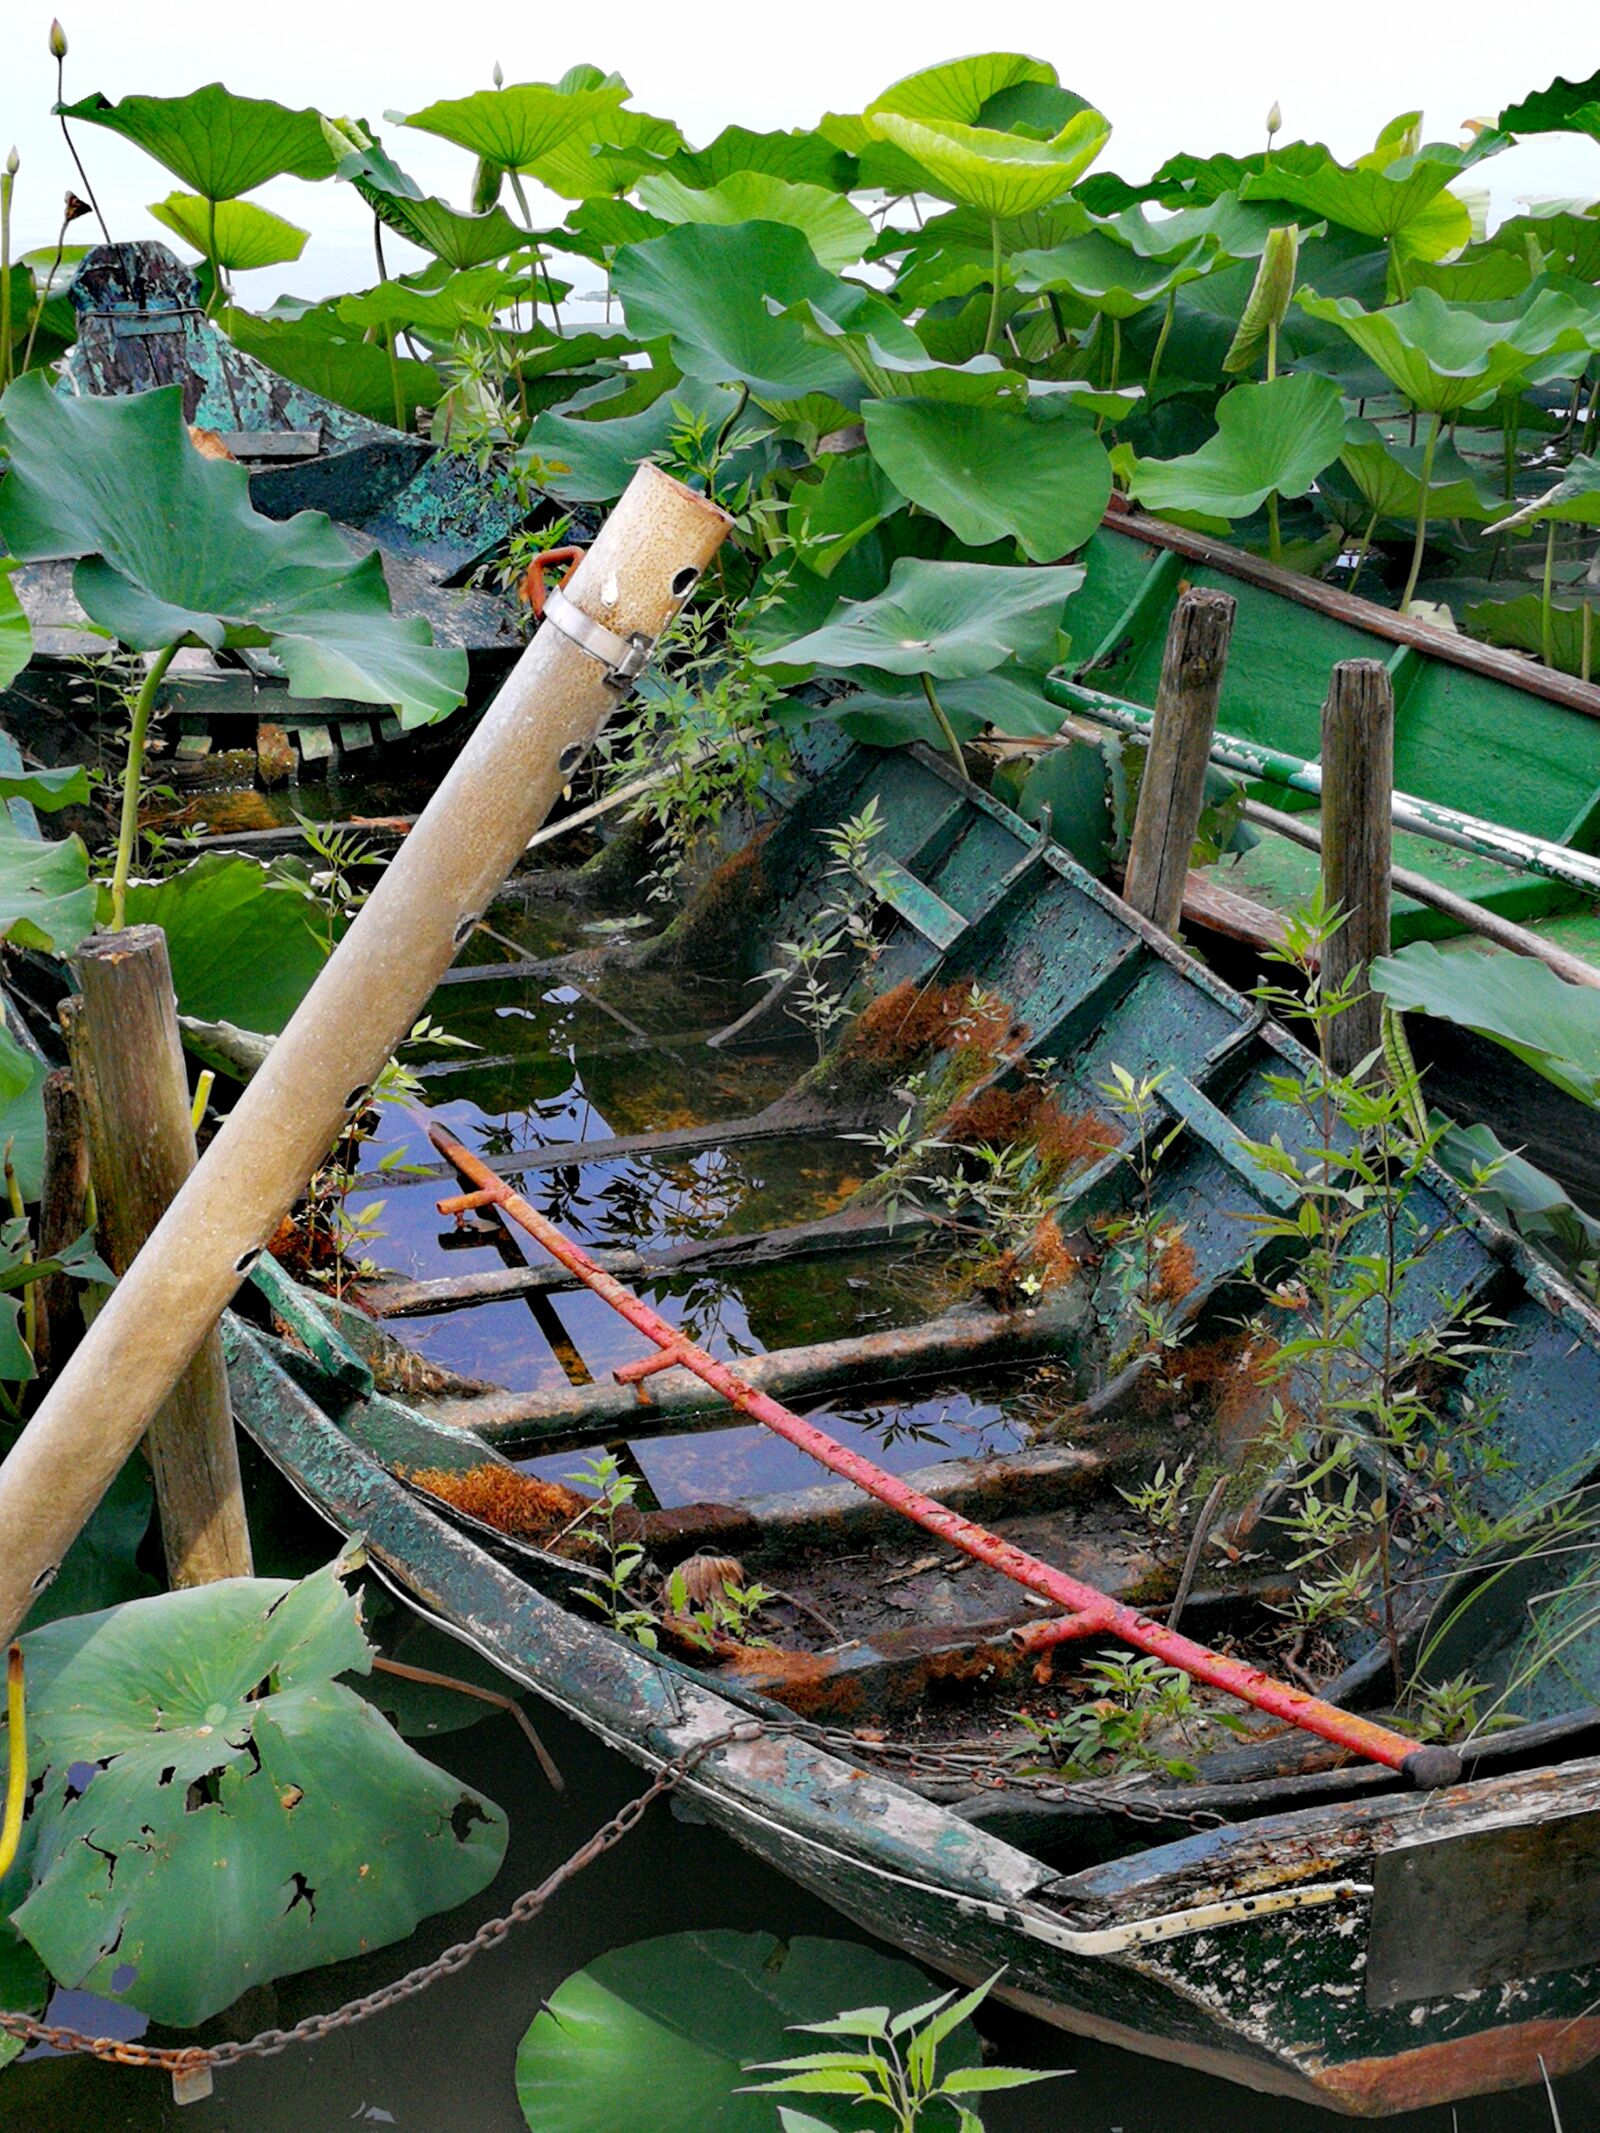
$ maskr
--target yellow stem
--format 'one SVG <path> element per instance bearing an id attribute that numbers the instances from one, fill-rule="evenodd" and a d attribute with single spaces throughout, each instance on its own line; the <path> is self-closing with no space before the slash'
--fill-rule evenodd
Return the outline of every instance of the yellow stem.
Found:
<path id="1" fill-rule="evenodd" d="M 3 1819 L 0 1819 L 0 1880 L 9 1871 L 19 1849 L 28 1784 L 27 1750 L 24 1697 L 24 1664 L 22 1646 L 14 1641 L 9 1647 L 7 1661 L 7 1707 L 9 1754 L 7 1787 Z"/>
<path id="2" fill-rule="evenodd" d="M 213 1089 L 216 1077 L 213 1070 L 203 1069 L 198 1078 L 191 1113 L 191 1125 L 193 1130 L 198 1131 Z"/>

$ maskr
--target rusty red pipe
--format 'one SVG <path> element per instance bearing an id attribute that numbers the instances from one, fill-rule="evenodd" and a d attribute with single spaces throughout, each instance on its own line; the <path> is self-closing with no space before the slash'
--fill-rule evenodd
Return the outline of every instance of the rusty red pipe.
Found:
<path id="1" fill-rule="evenodd" d="M 1450 1750 L 1429 1747 L 1276 1679 L 1241 1659 L 1208 1649 L 1062 1572 L 920 1492 L 744 1381 L 675 1328 L 596 1263 L 442 1126 L 431 1122 L 427 1130 L 435 1147 L 475 1191 L 439 1201 L 440 1212 L 454 1212 L 464 1205 L 493 1204 L 663 1352 L 613 1372 L 625 1384 L 677 1365 L 688 1369 L 727 1402 L 930 1534 L 1066 1610 L 1066 1618 L 1041 1622 L 1020 1633 L 1019 1641 L 1032 1650 L 1088 1635 L 1112 1637 L 1264 1712 L 1428 1786 L 1455 1781 L 1460 1761 Z"/>

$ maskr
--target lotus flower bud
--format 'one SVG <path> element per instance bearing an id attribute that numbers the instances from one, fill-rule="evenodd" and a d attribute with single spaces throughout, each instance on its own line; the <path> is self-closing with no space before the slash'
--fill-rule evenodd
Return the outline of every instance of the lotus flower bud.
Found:
<path id="1" fill-rule="evenodd" d="M 1266 126 L 1269 141 L 1282 127 L 1283 122 L 1280 102 L 1275 99 L 1271 106 L 1267 115 Z"/>
<path id="2" fill-rule="evenodd" d="M 492 68 L 492 77 L 494 86 L 497 90 L 503 87 L 504 81 L 503 68 L 497 60 Z"/>
<path id="3" fill-rule="evenodd" d="M 20 161 L 17 149 L 13 145 L 5 162 L 5 175 L 14 178 L 20 167 Z"/>
<path id="4" fill-rule="evenodd" d="M 59 62 L 67 56 L 68 46 L 66 34 L 60 20 L 56 18 L 51 21 L 48 42 L 50 54 Z"/>

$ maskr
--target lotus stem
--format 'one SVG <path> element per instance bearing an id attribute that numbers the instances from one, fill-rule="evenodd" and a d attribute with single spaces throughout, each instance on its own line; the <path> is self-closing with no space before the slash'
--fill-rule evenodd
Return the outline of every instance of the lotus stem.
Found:
<path id="1" fill-rule="evenodd" d="M 1552 595 L 1556 522 L 1552 517 L 1547 523 L 1546 543 L 1541 585 L 1541 657 L 1547 668 L 1554 668 L 1553 614 Z"/>
<path id="2" fill-rule="evenodd" d="M 11 205 L 15 176 L 16 154 L 14 149 L 6 166 L 0 173 L 0 390 L 8 384 L 12 375 L 12 321 L 10 255 L 10 227 Z"/>
<path id="3" fill-rule="evenodd" d="M 1435 410 L 1425 446 L 1420 474 L 1416 532 L 1410 570 L 1400 605 L 1402 614 L 1410 604 L 1419 579 L 1428 519 L 1428 499 L 1434 456 L 1442 423 L 1442 410 Z"/>
<path id="4" fill-rule="evenodd" d="M 1583 436 L 1581 450 L 1587 454 L 1592 450 L 1597 418 L 1597 408 L 1600 408 L 1600 377 L 1597 377 L 1590 396 L 1585 416 Z"/>
<path id="5" fill-rule="evenodd" d="M 1515 501 L 1515 451 L 1519 425 L 1516 419 L 1516 403 L 1508 394 L 1502 421 L 1502 482 L 1504 498 L 1508 502 Z"/>
<path id="6" fill-rule="evenodd" d="M 403 433 L 407 428 L 405 401 L 397 354 L 398 327 L 391 323 L 384 337 L 390 379 L 395 428 Z"/>
<path id="7" fill-rule="evenodd" d="M 64 140 L 84 188 L 84 194 L 90 205 L 100 226 L 104 242 L 108 245 L 113 241 L 86 170 L 74 144 L 64 113 L 57 111 Z M 52 36 L 50 49 L 57 62 L 57 106 L 65 105 L 64 70 L 66 43 L 64 36 L 58 40 Z"/>
<path id="8" fill-rule="evenodd" d="M 1160 369 L 1161 362 L 1174 320 L 1176 292 L 1175 286 L 1168 294 L 1163 317 L 1147 375 L 1146 388 L 1147 400 L 1153 396 Z"/>
<path id="9" fill-rule="evenodd" d="M 998 216 L 991 216 L 991 298 L 983 348 L 985 354 L 992 353 L 998 332 L 1001 300 L 1001 270 L 1002 244 L 1000 222 Z"/>
<path id="10" fill-rule="evenodd" d="M 1380 513 L 1375 509 L 1370 516 L 1358 548 L 1356 564 L 1346 590 L 1353 593 L 1367 559 Z"/>
<path id="11" fill-rule="evenodd" d="M 931 677 L 924 673 L 920 678 L 923 690 L 930 710 L 939 727 L 959 774 L 965 779 L 966 767 L 960 742 L 935 691 Z"/>
<path id="12" fill-rule="evenodd" d="M 64 253 L 66 232 L 72 219 L 72 200 L 69 194 L 52 263 L 34 310 L 24 351 L 20 374 L 25 373 L 31 366 L 35 343 L 44 306 L 49 297 Z"/>
<path id="13" fill-rule="evenodd" d="M 28 1763 L 25 1720 L 24 1659 L 21 1643 L 11 1642 L 7 1656 L 8 1773 L 4 1812 L 0 1822 L 0 1880 L 9 1872 L 19 1848 L 28 1786 Z"/>
<path id="14" fill-rule="evenodd" d="M 1585 598 L 1582 604 L 1581 649 L 1580 675 L 1583 682 L 1588 683 L 1591 678 L 1593 607 L 1592 601 Z"/>
<path id="15" fill-rule="evenodd" d="M 191 1107 L 191 1127 L 197 1133 L 201 1124 L 215 1084 L 215 1071 L 208 1068 L 201 1071 L 197 1078 L 197 1083 Z"/>
<path id="16" fill-rule="evenodd" d="M 1397 244 L 1391 239 L 1390 254 L 1390 262 L 1393 273 L 1399 301 L 1407 301 L 1409 297 L 1401 255 Z"/>
<path id="17" fill-rule="evenodd" d="M 1110 389 L 1113 393 L 1119 389 L 1120 374 L 1122 330 L 1120 318 L 1114 315 L 1112 319 L 1111 363 Z"/>
<path id="18" fill-rule="evenodd" d="M 212 287 L 206 307 L 206 316 L 211 316 L 215 311 L 222 284 L 221 269 L 217 254 L 216 217 L 217 202 L 208 198 L 207 203 L 207 258 L 212 270 Z"/>
<path id="19" fill-rule="evenodd" d="M 1277 491 L 1273 491 L 1268 495 L 1267 504 L 1269 531 L 1269 548 L 1270 560 L 1276 565 L 1282 562 L 1282 547 L 1279 517 L 1279 499 Z"/>
<path id="20" fill-rule="evenodd" d="M 149 668 L 135 700 L 130 728 L 127 763 L 124 774 L 118 841 L 113 873 L 111 931 L 121 930 L 125 924 L 126 893 L 138 831 L 139 802 L 147 734 L 158 691 L 178 646 L 175 642 L 159 651 Z"/>

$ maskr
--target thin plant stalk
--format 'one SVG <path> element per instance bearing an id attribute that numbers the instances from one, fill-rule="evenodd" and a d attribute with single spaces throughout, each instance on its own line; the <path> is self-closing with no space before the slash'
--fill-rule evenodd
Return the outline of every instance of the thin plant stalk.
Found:
<path id="1" fill-rule="evenodd" d="M 12 1216 L 24 1224 L 21 1264 L 26 1267 L 33 1262 L 32 1243 L 26 1229 L 26 1208 L 13 1160 L 14 1141 L 8 1138 L 5 1145 L 3 1167 L 6 1198 Z M 30 1356 L 34 1355 L 37 1345 L 37 1292 L 35 1283 L 29 1282 L 24 1287 L 22 1297 L 23 1322 L 22 1338 Z"/>
<path id="2" fill-rule="evenodd" d="M 207 317 L 214 313 L 222 287 L 222 273 L 218 255 L 216 224 L 217 201 L 207 199 L 207 259 L 212 271 L 212 287 L 206 309 Z"/>
<path id="3" fill-rule="evenodd" d="M 118 841 L 112 881 L 111 931 L 121 930 L 125 924 L 126 893 L 137 838 L 139 803 L 148 728 L 160 686 L 177 648 L 176 642 L 163 648 L 152 662 L 137 695 L 133 709 L 123 786 Z"/>
<path id="4" fill-rule="evenodd" d="M 1375 509 L 1369 518 L 1359 546 L 1356 563 L 1347 590 L 1353 593 L 1367 559 L 1380 513 Z"/>
<path id="5" fill-rule="evenodd" d="M 1419 580 L 1428 520 L 1428 498 L 1435 452 L 1442 424 L 1442 412 L 1435 410 L 1425 446 L 1420 472 L 1417 523 L 1410 570 L 1400 605 L 1402 613 L 1409 606 Z"/>
<path id="6" fill-rule="evenodd" d="M 112 241 L 107 223 L 99 207 L 95 193 L 70 132 L 63 107 L 65 103 L 64 68 L 67 44 L 58 22 L 52 25 L 50 49 L 57 62 L 57 113 L 64 140 L 83 186 L 85 195 L 99 224 L 104 242 L 109 245 Z"/>
<path id="7" fill-rule="evenodd" d="M 1553 518 L 1548 521 L 1541 585 L 1541 656 L 1544 664 L 1550 668 L 1554 667 L 1552 591 L 1556 532 L 1556 522 Z"/>
<path id="8" fill-rule="evenodd" d="M 1000 219 L 996 216 L 991 218 L 991 297 L 983 348 L 985 354 L 992 353 L 999 329 L 1001 298 L 1001 268 L 1002 246 Z"/>
<path id="9" fill-rule="evenodd" d="M 10 253 L 10 221 L 16 157 L 13 149 L 10 161 L 0 175 L 0 390 L 9 383 L 12 373 L 12 319 Z"/>
<path id="10" fill-rule="evenodd" d="M 1175 288 L 1169 292 L 1164 311 L 1163 320 L 1152 355 L 1146 382 L 1146 395 L 1147 401 L 1153 396 L 1160 369 L 1161 363 L 1174 320 L 1176 292 Z"/>
<path id="11" fill-rule="evenodd" d="M 1588 683 L 1591 678 L 1591 666 L 1593 619 L 1593 602 L 1586 597 L 1582 604 L 1580 676 L 1583 682 Z"/>
<path id="12" fill-rule="evenodd" d="M 50 268 L 34 310 L 24 351 L 20 374 L 26 372 L 31 366 L 35 343 L 44 307 L 52 291 L 55 277 L 64 254 L 66 233 L 72 218 L 72 203 L 69 197 L 58 235 L 57 244 Z"/>
<path id="13" fill-rule="evenodd" d="M 1282 546 L 1279 511 L 1279 496 L 1275 489 L 1268 495 L 1267 504 L 1270 559 L 1274 565 L 1282 565 Z M 1267 326 L 1267 342 L 1265 376 L 1268 383 L 1274 382 L 1276 373 L 1277 325 L 1275 320 L 1269 318 Z"/>
<path id="14" fill-rule="evenodd" d="M 931 677 L 924 673 L 920 678 L 927 703 L 944 739 L 959 774 L 965 779 L 966 765 L 960 742 L 936 693 Z"/>
<path id="15" fill-rule="evenodd" d="M 405 401 L 397 354 L 398 327 L 392 323 L 384 336 L 392 396 L 395 428 L 403 432 L 407 431 Z"/>

